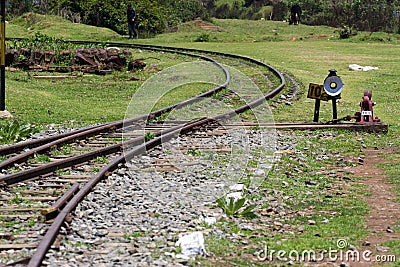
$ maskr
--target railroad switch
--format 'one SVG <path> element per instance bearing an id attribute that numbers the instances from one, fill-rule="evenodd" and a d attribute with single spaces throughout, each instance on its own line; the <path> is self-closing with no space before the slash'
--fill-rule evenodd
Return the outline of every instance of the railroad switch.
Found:
<path id="1" fill-rule="evenodd" d="M 323 85 L 321 85 L 310 83 L 308 94 L 307 98 L 311 98 L 316 100 L 314 113 L 314 122 L 318 122 L 320 103 L 320 101 L 332 101 L 333 116 L 333 120 L 329 121 L 328 124 L 334 123 L 332 124 L 338 123 L 345 120 L 349 121 L 355 119 L 357 124 L 377 123 L 381 121 L 379 118 L 373 116 L 373 106 L 377 105 L 372 100 L 372 90 L 365 90 L 364 95 L 362 99 L 359 104 L 361 110 L 360 112 L 356 112 L 354 116 L 349 115 L 345 117 L 337 119 L 337 111 L 336 100 L 341 98 L 341 93 L 344 87 L 344 83 L 342 81 L 339 76 L 336 75 L 336 70 L 332 69 L 333 70 L 329 70 L 329 75 L 325 79 Z"/>
<path id="2" fill-rule="evenodd" d="M 354 116 L 347 116 L 350 118 L 347 120 L 355 119 L 357 124 L 358 123 L 363 123 L 380 122 L 380 119 L 377 117 L 373 118 L 373 108 L 376 104 L 376 103 L 372 101 L 372 90 L 364 90 L 364 95 L 361 101 L 360 102 L 361 111 L 360 112 L 356 112 Z"/>

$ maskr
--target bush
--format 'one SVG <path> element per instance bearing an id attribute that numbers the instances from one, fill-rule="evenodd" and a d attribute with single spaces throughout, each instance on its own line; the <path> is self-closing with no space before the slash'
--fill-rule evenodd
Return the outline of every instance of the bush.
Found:
<path id="1" fill-rule="evenodd" d="M 12 120 L 8 121 L 5 121 L 0 123 L 0 144 L 9 144 L 18 142 L 24 140 L 28 138 L 34 134 L 39 132 L 39 128 L 35 126 L 28 123 L 24 123 L 20 122 L 17 120 Z"/>
<path id="2" fill-rule="evenodd" d="M 204 20 L 208 20 L 209 16 L 207 10 L 203 7 L 199 1 L 195 0 L 180 0 L 176 1 L 170 1 L 169 5 L 167 9 L 168 25 L 171 26 L 178 25 L 178 24 L 193 20 L 196 18 L 200 18 Z"/>
<path id="3" fill-rule="evenodd" d="M 209 42 L 209 40 L 210 38 L 208 33 L 203 33 L 201 34 L 193 41 L 198 42 Z"/>
<path id="4" fill-rule="evenodd" d="M 256 20 L 260 20 L 261 18 L 265 18 L 263 19 L 268 20 L 273 14 L 273 7 L 271 6 L 264 6 L 257 12 L 252 15 L 252 19 Z"/>

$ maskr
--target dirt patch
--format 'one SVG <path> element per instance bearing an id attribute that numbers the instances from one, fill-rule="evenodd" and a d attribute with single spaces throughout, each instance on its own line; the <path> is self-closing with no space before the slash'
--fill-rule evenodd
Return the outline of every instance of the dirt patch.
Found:
<path id="1" fill-rule="evenodd" d="M 382 243 L 393 240 L 400 240 L 400 233 L 394 233 L 395 226 L 400 222 L 400 204 L 396 202 L 397 195 L 392 188 L 392 185 L 388 183 L 387 178 L 382 169 L 376 166 L 378 164 L 389 163 L 400 164 L 383 159 L 383 155 L 397 150 L 390 147 L 390 149 L 382 149 L 378 150 L 372 149 L 365 150 L 366 157 L 363 165 L 356 167 L 352 169 L 355 175 L 362 178 L 359 183 L 365 186 L 370 194 L 363 197 L 368 203 L 370 207 L 370 213 L 366 217 L 366 227 L 370 234 L 365 239 L 360 248 L 360 252 L 371 251 L 372 255 L 369 257 L 371 261 L 367 261 L 362 259 L 358 262 L 352 262 L 351 266 L 377 266 L 376 256 L 392 256 L 389 248 L 382 245 Z"/>
<path id="2" fill-rule="evenodd" d="M 310 35 L 302 37 L 305 39 L 323 39 L 329 37 L 326 35 L 322 34 L 318 34 L 316 35 Z"/>
<path id="3" fill-rule="evenodd" d="M 196 26 L 206 30 L 221 31 L 222 31 L 222 28 L 218 26 L 216 26 L 210 23 L 204 21 L 199 18 L 198 18 L 194 20 L 194 23 Z"/>

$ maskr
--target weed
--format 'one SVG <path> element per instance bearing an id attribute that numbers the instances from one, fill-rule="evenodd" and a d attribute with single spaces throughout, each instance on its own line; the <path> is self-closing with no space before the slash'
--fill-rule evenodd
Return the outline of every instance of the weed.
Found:
<path id="1" fill-rule="evenodd" d="M 61 147 L 61 149 L 55 150 L 54 149 L 51 153 L 51 155 L 55 156 L 60 155 L 68 155 L 72 153 L 72 149 L 71 145 L 66 144 Z"/>
<path id="2" fill-rule="evenodd" d="M 249 160 L 247 164 L 247 167 L 251 168 L 255 168 L 258 167 L 259 163 L 257 160 L 251 159 L 253 160 Z"/>
<path id="3" fill-rule="evenodd" d="M 228 95 L 231 93 L 229 89 L 228 88 L 224 88 L 212 96 L 212 98 L 220 101 L 223 101 L 226 97 Z"/>
<path id="4" fill-rule="evenodd" d="M 7 172 L 13 174 L 13 173 L 17 173 L 21 171 L 18 167 L 12 166 L 14 167 L 9 167 L 7 170 Z"/>
<path id="5" fill-rule="evenodd" d="M 69 175 L 71 174 L 71 170 L 69 169 L 60 169 L 56 171 L 56 174 L 59 175 Z"/>
<path id="6" fill-rule="evenodd" d="M 34 134 L 39 132 L 40 130 L 39 128 L 31 124 L 27 123 L 23 123 L 17 120 L 11 120 L 0 123 L 0 144 L 6 144 L 18 142 L 24 140 L 28 138 Z"/>
<path id="7" fill-rule="evenodd" d="M 106 164 L 110 162 L 110 160 L 105 156 L 100 156 L 102 157 L 98 157 L 95 159 L 95 163 L 98 164 Z"/>
<path id="8" fill-rule="evenodd" d="M 127 234 L 124 235 L 124 239 L 132 239 L 145 236 L 145 232 L 142 232 L 138 231 L 136 232 L 135 232 Z"/>
<path id="9" fill-rule="evenodd" d="M 50 157 L 46 155 L 38 154 L 35 153 L 33 157 L 28 161 L 31 163 L 49 163 L 50 161 Z"/>
<path id="10" fill-rule="evenodd" d="M 21 197 L 21 196 L 17 194 L 17 195 L 14 196 L 14 198 L 9 200 L 8 202 L 11 204 L 16 204 L 27 203 L 27 201 Z"/>
<path id="11" fill-rule="evenodd" d="M 148 120 L 147 124 L 148 122 L 148 124 L 155 123 L 160 123 L 166 120 L 169 114 L 170 113 L 165 113 L 153 119 Z"/>
<path id="12" fill-rule="evenodd" d="M 155 138 L 155 135 L 154 134 L 150 132 L 146 132 L 144 135 L 145 142 L 147 142 Z"/>
<path id="13" fill-rule="evenodd" d="M 203 153 L 201 151 L 194 149 L 189 149 L 186 153 L 186 154 L 194 156 L 201 156 Z"/>
<path id="14" fill-rule="evenodd" d="M 33 217 L 29 218 L 29 219 L 26 224 L 26 227 L 33 227 L 36 223 L 36 219 Z"/>
<path id="15" fill-rule="evenodd" d="M 237 199 L 236 199 L 232 197 L 223 196 L 215 201 L 217 201 L 217 203 L 218 207 L 222 208 L 224 210 L 225 214 L 230 216 L 241 217 L 252 218 L 256 217 L 255 213 L 253 211 L 256 205 L 252 204 L 244 208 L 245 204 L 246 204 L 247 200 L 245 197 Z"/>
<path id="16" fill-rule="evenodd" d="M 29 187 L 27 186 L 22 186 L 20 187 L 16 187 L 12 189 L 15 191 L 22 191 L 29 190 Z"/>
<path id="17" fill-rule="evenodd" d="M 198 42 L 208 42 L 210 41 L 210 37 L 208 33 L 202 33 L 193 41 Z"/>
<path id="18" fill-rule="evenodd" d="M 96 173 L 100 171 L 100 168 L 98 167 L 92 167 L 91 170 L 91 172 L 95 172 Z"/>
<path id="19" fill-rule="evenodd" d="M 25 55 L 20 54 L 18 57 L 20 61 L 23 61 L 27 59 Z"/>

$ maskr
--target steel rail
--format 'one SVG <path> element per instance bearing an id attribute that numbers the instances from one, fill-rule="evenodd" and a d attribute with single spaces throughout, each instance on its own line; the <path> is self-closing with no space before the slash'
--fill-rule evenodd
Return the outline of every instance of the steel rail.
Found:
<path id="1" fill-rule="evenodd" d="M 208 91 L 186 100 L 144 115 L 131 119 L 123 120 L 94 127 L 90 127 L 85 130 L 62 138 L 40 146 L 24 153 L 12 157 L 0 163 L 0 168 L 4 168 L 12 164 L 26 160 L 27 158 L 36 153 L 48 150 L 52 147 L 59 145 L 63 143 L 71 142 L 76 139 L 91 136 L 108 129 L 115 127 L 120 128 L 124 125 L 155 118 L 160 116 L 174 109 L 177 109 L 196 102 L 199 101 L 216 93 L 227 87 L 230 81 L 230 73 L 223 65 L 209 57 L 181 52 L 184 54 L 204 59 L 212 62 L 221 68 L 226 78 L 224 83 Z M 100 149 L 77 156 L 55 162 L 6 176 L 0 178 L 0 185 L 10 185 L 20 182 L 64 168 L 68 167 L 87 161 L 91 160 L 99 156 L 105 156 L 116 152 L 121 149 L 122 143 L 121 143 Z M 50 140 L 54 140 L 53 136 Z M 38 141 L 43 142 L 43 140 Z"/>
<path id="2" fill-rule="evenodd" d="M 119 128 L 123 125 L 123 121 L 118 121 L 112 123 L 104 124 L 99 126 L 86 128 L 82 129 L 83 130 L 74 131 L 68 134 L 57 135 L 56 137 L 51 136 L 50 138 L 42 138 L 38 140 L 40 142 L 30 142 L 30 141 L 18 144 L 19 145 L 26 145 L 27 147 L 31 147 L 31 145 L 39 145 L 38 147 L 34 147 L 28 151 L 9 158 L 1 162 L 0 163 L 0 169 L 3 169 L 10 166 L 10 165 L 24 161 L 29 157 L 37 153 L 41 152 L 45 152 L 49 150 L 53 147 L 59 146 L 61 144 L 65 144 L 84 137 L 89 137 L 100 133 L 113 128 Z M 139 118 L 137 120 L 139 123 Z"/>
<path id="3" fill-rule="evenodd" d="M 35 267 L 40 266 L 45 256 L 55 239 L 67 215 L 74 210 L 79 203 L 85 198 L 97 184 L 99 182 L 117 168 L 120 163 L 126 162 L 126 158 L 131 158 L 136 155 L 139 155 L 146 151 L 159 145 L 166 139 L 163 138 L 171 138 L 181 132 L 183 132 L 196 126 L 203 125 L 211 120 L 207 118 L 204 118 L 187 123 L 183 126 L 181 125 L 176 127 L 171 131 L 170 129 L 163 131 L 162 135 L 147 142 L 135 147 L 125 154 L 121 155 L 101 169 L 100 171 L 83 186 L 65 206 L 59 213 L 41 241 L 34 254 L 29 262 L 28 267 Z"/>
<path id="4" fill-rule="evenodd" d="M 21 171 L 17 173 L 7 175 L 0 178 L 0 186 L 8 185 L 7 186 L 32 179 L 61 169 L 77 165 L 81 163 L 87 162 L 96 158 L 100 156 L 105 156 L 119 152 L 126 146 L 135 146 L 139 145 L 144 142 L 144 136 L 139 137 L 126 141 L 115 144 L 76 156 L 63 159 L 40 166 L 33 168 Z M 167 129 L 156 132 L 154 135 L 157 136 L 173 131 L 182 127 L 183 126 L 179 125 Z"/>
<path id="5" fill-rule="evenodd" d="M 98 126 L 92 126 L 88 127 L 65 133 L 53 135 L 47 137 L 33 140 L 25 141 L 10 145 L 4 145 L 0 147 L 0 155 L 6 155 L 14 153 L 16 153 L 23 150 L 24 149 L 39 146 L 57 139 L 63 138 L 72 134 L 76 134 L 81 132 L 84 131 L 91 130 L 97 127 Z"/>
<path id="6" fill-rule="evenodd" d="M 104 167 L 70 200 L 56 218 L 37 248 L 28 265 L 30 267 L 36 267 L 40 265 L 52 243 L 53 243 L 67 215 L 74 210 L 77 206 L 91 190 L 95 187 L 98 182 L 117 168 L 119 164 L 126 162 L 134 157 L 171 139 L 177 134 L 187 132 L 197 126 L 201 126 L 207 123 L 214 121 L 235 116 L 245 111 L 263 103 L 265 100 L 270 99 L 277 95 L 284 87 L 285 85 L 283 76 L 273 68 L 275 74 L 281 79 L 281 84 L 274 89 L 273 91 L 254 101 L 249 104 L 236 109 L 234 111 L 211 118 L 206 118 L 180 126 L 176 129 L 167 133 L 163 134 L 156 138 L 134 148 L 114 160 Z"/>
<path id="7" fill-rule="evenodd" d="M 132 158 L 143 153 L 149 149 L 153 148 L 170 139 L 180 133 L 190 131 L 197 126 L 201 126 L 212 121 L 233 117 L 239 114 L 257 106 L 277 95 L 285 87 L 285 80 L 281 73 L 269 65 L 257 60 L 247 57 L 224 53 L 192 49 L 185 49 L 186 51 L 208 53 L 247 60 L 261 66 L 266 67 L 282 82 L 273 90 L 262 97 L 251 102 L 228 113 L 219 115 L 212 118 L 199 119 L 199 120 L 165 130 L 161 131 L 159 136 L 149 141 L 135 147 L 124 154 L 119 156 L 100 170 L 91 180 L 84 185 L 64 207 L 55 219 L 54 223 L 50 227 L 41 241 L 29 263 L 28 266 L 40 266 L 40 265 L 52 243 L 53 243 L 66 217 L 93 188 L 100 180 L 107 176 L 118 167 L 118 164 L 123 163 Z M 143 49 L 159 50 L 184 54 L 189 54 L 182 51 L 182 48 L 177 48 L 160 46 L 140 45 L 132 45 L 117 43 L 109 43 L 109 45 L 115 45 L 129 47 L 139 47 Z M 155 113 L 154 115 L 162 114 L 167 110 L 172 110 L 173 108 L 168 107 Z M 110 146 L 112 150 L 117 149 L 121 149 L 121 144 Z M 190 104 L 200 99 L 193 99 L 192 101 L 188 100 L 182 103 Z M 201 55 L 199 57 L 208 60 L 208 58 Z M 227 84 L 220 89 L 227 88 Z M 230 79 L 228 71 L 227 80 Z M 209 94 L 206 92 L 203 97 Z M 175 109 L 180 105 L 176 105 Z M 138 139 L 143 140 L 143 138 Z"/>
<path id="8" fill-rule="evenodd" d="M 34 148 L 24 153 L 19 154 L 4 161 L 0 162 L 0 169 L 3 169 L 13 164 L 27 160 L 28 158 L 36 153 L 48 151 L 52 147 L 58 146 L 62 144 L 68 143 L 80 138 L 86 138 L 111 129 L 116 128 L 118 129 L 123 127 L 123 125 L 136 123 L 156 118 L 175 109 L 177 109 L 201 100 L 202 98 L 209 97 L 227 87 L 230 81 L 230 73 L 223 65 L 211 58 L 206 56 L 183 52 L 182 54 L 203 59 L 211 62 L 219 67 L 223 72 L 225 76 L 225 82 L 208 91 L 186 100 L 152 112 L 147 115 L 143 115 L 132 119 L 127 119 L 86 128 L 68 133 L 63 134 L 20 143 L 15 145 L 0 147 L 0 155 L 6 153 L 13 153 L 21 150 L 25 148 Z"/>
<path id="9" fill-rule="evenodd" d="M 227 87 L 230 81 L 230 73 L 222 64 L 211 58 L 203 55 L 179 51 L 179 49 L 163 49 L 159 47 L 155 47 L 154 50 L 161 50 L 165 52 L 169 52 L 181 54 L 192 57 L 196 57 L 211 62 L 220 68 L 223 72 L 226 78 L 224 83 L 208 91 L 186 100 L 158 110 L 139 118 L 155 118 L 178 107 L 182 107 L 195 102 L 204 97 L 208 97 L 218 92 Z M 114 127 L 121 128 L 123 124 L 128 122 L 127 119 L 89 127 L 62 134 L 49 136 L 44 138 L 17 143 L 17 144 L 1 146 L 0 149 L 0 155 L 5 155 L 18 152 L 24 149 L 40 146 L 56 140 L 74 135 L 99 128 L 102 130 L 97 132 L 93 131 L 94 135 L 107 129 Z M 86 44 L 90 43 L 101 44 L 97 42 L 75 41 L 68 41 L 77 44 Z M 6 40 L 23 40 L 23 38 L 9 38 Z M 133 118 L 132 120 L 138 120 L 138 118 Z M 1 164 L 0 168 L 4 167 Z M 81 137 L 85 135 L 82 133 Z"/>

